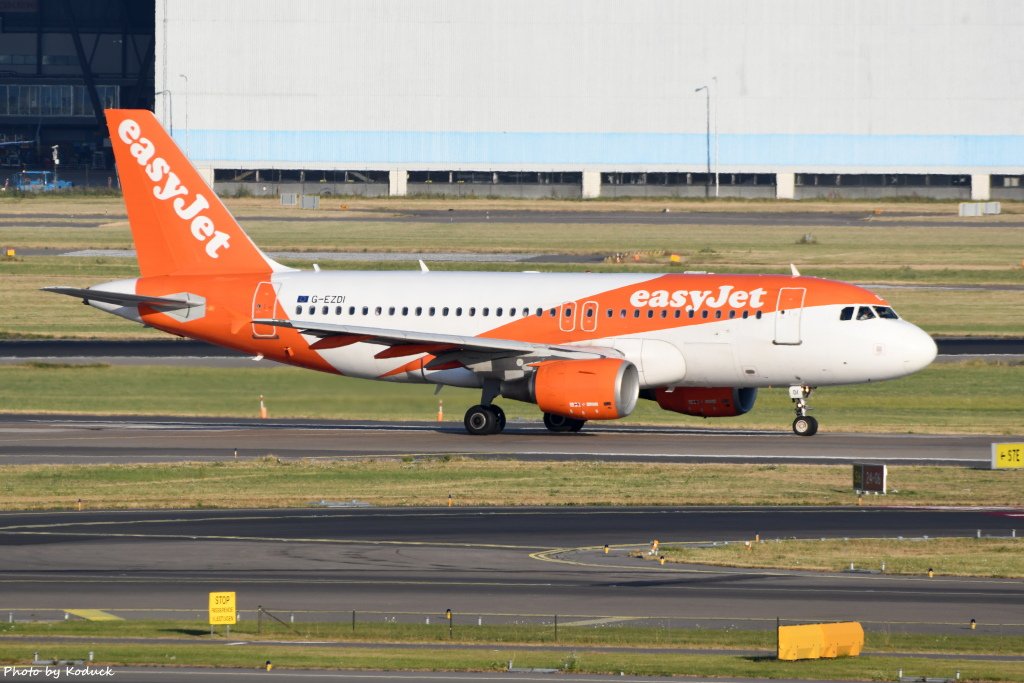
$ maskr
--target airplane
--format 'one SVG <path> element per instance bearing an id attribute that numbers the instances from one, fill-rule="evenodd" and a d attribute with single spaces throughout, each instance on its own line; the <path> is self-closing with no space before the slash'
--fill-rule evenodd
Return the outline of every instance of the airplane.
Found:
<path id="1" fill-rule="evenodd" d="M 275 262 L 254 244 L 149 110 L 106 110 L 106 115 L 141 275 L 85 288 L 47 287 L 47 291 L 73 296 L 96 308 L 175 335 L 197 339 L 294 366 L 365 379 L 480 389 L 482 399 L 465 413 L 464 427 L 473 436 L 502 432 L 507 419 L 496 398 L 535 403 L 552 432 L 578 432 L 588 420 L 614 420 L 630 415 L 640 400 L 652 400 L 664 410 L 699 417 L 728 417 L 752 410 L 760 387 L 788 387 L 795 413 L 792 431 L 806 437 L 819 430 L 808 403 L 813 388 L 881 381 L 916 373 L 935 360 L 937 345 L 923 330 L 898 316 L 883 298 L 857 285 L 800 275 L 794 266 L 789 275 L 430 272 L 421 261 L 421 269 L 395 272 L 301 271 Z"/>

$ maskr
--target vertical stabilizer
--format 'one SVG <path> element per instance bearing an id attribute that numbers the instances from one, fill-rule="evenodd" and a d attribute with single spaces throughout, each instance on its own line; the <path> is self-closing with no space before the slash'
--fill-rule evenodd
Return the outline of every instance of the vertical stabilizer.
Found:
<path id="1" fill-rule="evenodd" d="M 144 277 L 185 274 L 205 275 L 269 272 L 286 269 L 266 256 L 249 238 L 149 110 L 106 110 L 106 117 L 141 273 Z"/>

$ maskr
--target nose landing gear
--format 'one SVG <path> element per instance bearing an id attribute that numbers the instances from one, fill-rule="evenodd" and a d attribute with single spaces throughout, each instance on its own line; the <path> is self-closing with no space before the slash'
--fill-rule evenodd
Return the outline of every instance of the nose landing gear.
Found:
<path id="1" fill-rule="evenodd" d="M 789 387 L 789 394 L 794 404 L 796 417 L 792 424 L 792 428 L 795 434 L 802 436 L 812 436 L 818 431 L 818 421 L 806 413 L 812 408 L 808 405 L 807 400 L 813 391 L 812 387 L 798 385 Z"/>

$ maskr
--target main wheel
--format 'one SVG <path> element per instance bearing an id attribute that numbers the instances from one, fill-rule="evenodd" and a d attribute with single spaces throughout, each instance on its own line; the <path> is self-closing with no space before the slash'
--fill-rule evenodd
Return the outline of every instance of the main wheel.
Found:
<path id="1" fill-rule="evenodd" d="M 808 416 L 798 416 L 794 421 L 792 427 L 795 434 L 802 436 L 812 436 L 818 431 L 818 422 L 814 417 Z"/>
<path id="2" fill-rule="evenodd" d="M 549 413 L 544 413 L 544 424 L 547 429 L 553 432 L 578 432 L 583 426 L 586 421 Z"/>
<path id="3" fill-rule="evenodd" d="M 485 435 L 495 433 L 498 422 L 498 418 L 496 412 L 491 410 L 489 406 L 475 405 L 468 409 L 465 415 L 464 421 L 464 425 L 467 432 L 473 435 Z"/>
<path id="4" fill-rule="evenodd" d="M 501 433 L 505 428 L 507 420 L 504 412 L 498 405 L 490 404 L 492 405 L 486 406 L 495 416 L 496 423 L 494 433 Z"/>

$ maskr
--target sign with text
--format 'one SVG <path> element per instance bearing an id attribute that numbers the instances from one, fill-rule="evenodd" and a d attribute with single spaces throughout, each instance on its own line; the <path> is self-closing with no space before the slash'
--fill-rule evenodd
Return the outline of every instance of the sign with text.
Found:
<path id="1" fill-rule="evenodd" d="M 235 592 L 211 592 L 209 595 L 209 623 L 212 625 L 232 625 L 236 624 L 236 596 Z"/>
<path id="2" fill-rule="evenodd" d="M 871 464 L 855 463 L 853 466 L 853 489 L 858 492 L 868 492 L 885 494 L 887 489 L 887 466 Z"/>
<path id="3" fill-rule="evenodd" d="M 991 469 L 997 469 L 1024 468 L 1024 443 L 992 443 L 992 460 Z"/>

